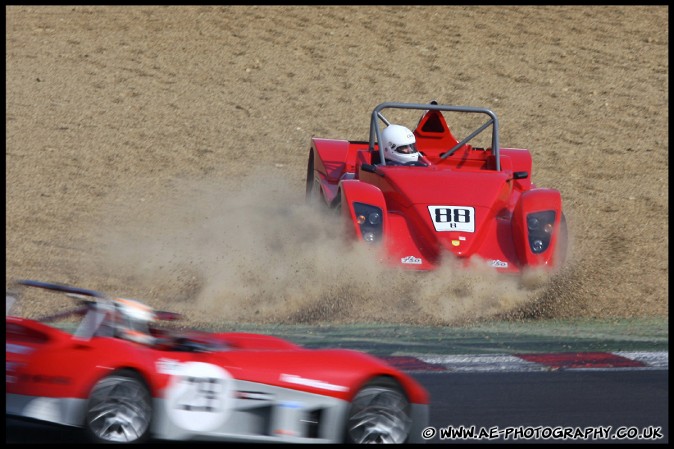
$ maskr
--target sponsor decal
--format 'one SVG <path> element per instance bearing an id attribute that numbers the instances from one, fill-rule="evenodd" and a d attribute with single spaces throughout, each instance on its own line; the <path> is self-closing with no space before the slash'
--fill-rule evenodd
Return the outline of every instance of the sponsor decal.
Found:
<path id="1" fill-rule="evenodd" d="M 488 262 L 491 267 L 501 268 L 505 268 L 508 267 L 508 263 L 497 259 L 495 260 L 489 260 Z"/>
<path id="2" fill-rule="evenodd" d="M 274 399 L 274 395 L 270 393 L 250 391 L 236 391 L 236 397 L 240 399 L 253 400 L 270 401 Z"/>
<path id="3" fill-rule="evenodd" d="M 342 391 L 344 392 L 349 391 L 349 388 L 345 386 L 337 385 L 322 381 L 313 379 L 304 378 L 300 376 L 291 374 L 286 374 L 282 373 L 279 378 L 281 381 L 294 384 L 307 386 L 315 388 L 333 391 Z"/>
<path id="4" fill-rule="evenodd" d="M 460 245 L 460 241 L 458 240 L 453 240 L 451 241 L 452 245 L 456 247 Z"/>
<path id="5" fill-rule="evenodd" d="M 423 263 L 421 258 L 417 258 L 414 256 L 407 256 L 401 258 L 401 263 L 406 264 L 415 264 L 419 265 Z"/>
<path id="6" fill-rule="evenodd" d="M 166 358 L 159 358 L 155 363 L 157 372 L 161 374 L 172 375 L 179 373 L 182 368 L 181 363 L 177 360 Z"/>

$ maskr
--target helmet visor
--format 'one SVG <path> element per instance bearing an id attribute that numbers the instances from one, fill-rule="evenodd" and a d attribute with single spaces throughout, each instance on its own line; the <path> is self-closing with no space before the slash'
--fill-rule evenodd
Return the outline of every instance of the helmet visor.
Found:
<path id="1" fill-rule="evenodd" d="M 412 154 L 418 152 L 414 143 L 410 143 L 412 144 L 401 145 L 395 148 L 395 152 L 403 154 Z"/>

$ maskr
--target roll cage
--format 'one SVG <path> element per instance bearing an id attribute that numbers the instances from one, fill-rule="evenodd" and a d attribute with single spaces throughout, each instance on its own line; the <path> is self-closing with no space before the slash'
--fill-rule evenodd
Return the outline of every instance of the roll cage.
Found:
<path id="1" fill-rule="evenodd" d="M 495 159 L 495 166 L 497 172 L 501 170 L 499 143 L 499 130 L 498 119 L 495 113 L 486 108 L 476 107 L 444 105 L 437 104 L 434 100 L 427 104 L 388 102 L 382 103 L 375 107 L 371 115 L 369 138 L 369 151 L 375 152 L 375 142 L 377 143 L 381 164 L 386 165 L 383 146 L 378 144 L 381 140 L 381 132 L 379 120 L 388 126 L 390 123 L 381 112 L 386 109 L 400 109 L 421 110 L 425 111 L 424 114 L 429 111 L 447 111 L 486 114 L 489 118 L 487 121 L 454 146 L 440 155 L 442 159 L 449 157 L 456 151 L 486 129 L 490 127 L 492 128 L 491 148 Z"/>

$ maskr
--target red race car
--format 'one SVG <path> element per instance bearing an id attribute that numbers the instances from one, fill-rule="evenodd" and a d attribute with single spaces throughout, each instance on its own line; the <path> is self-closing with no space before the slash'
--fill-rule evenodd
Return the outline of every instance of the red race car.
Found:
<path id="1" fill-rule="evenodd" d="M 178 319 L 177 314 L 156 311 L 136 300 L 110 297 L 100 292 L 63 285 L 27 280 L 17 282 L 18 291 L 6 295 L 6 415 L 80 427 L 96 442 L 137 442 L 146 439 L 308 443 L 338 443 L 423 442 L 421 434 L 428 422 L 429 404 L 427 393 L 415 380 L 379 359 L 364 353 L 342 349 L 308 349 L 272 336 L 246 333 L 212 333 L 200 331 L 178 331 L 156 325 L 157 321 Z M 58 301 L 59 312 L 39 319 L 26 319 L 8 313 L 26 300 L 17 301 L 18 293 L 26 293 L 27 287 L 34 293 L 57 292 L 75 299 L 74 308 Z"/>
<path id="2" fill-rule="evenodd" d="M 385 260 L 392 265 L 415 270 L 431 270 L 440 266 L 448 254 L 467 264 L 473 259 L 506 273 L 519 274 L 525 267 L 542 267 L 549 269 L 561 266 L 565 258 L 567 242 L 567 229 L 560 192 L 553 189 L 536 187 L 532 182 L 532 158 L 528 149 L 500 148 L 498 118 L 491 110 L 477 107 L 441 105 L 434 101 L 428 104 L 382 103 L 372 111 L 368 141 L 312 138 L 308 161 L 306 188 L 307 201 L 318 203 L 337 213 L 352 237 L 381 249 Z M 411 130 L 397 123 L 409 123 L 410 118 L 419 120 Z M 453 130 L 448 126 L 445 115 L 456 120 Z M 457 130 L 465 131 L 465 137 L 459 140 Z M 400 121 L 388 120 L 394 114 L 400 116 Z"/>

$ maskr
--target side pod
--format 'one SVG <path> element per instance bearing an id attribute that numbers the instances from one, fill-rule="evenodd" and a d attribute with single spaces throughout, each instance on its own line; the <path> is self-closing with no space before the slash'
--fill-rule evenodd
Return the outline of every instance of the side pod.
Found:
<path id="1" fill-rule="evenodd" d="M 561 233 L 562 205 L 560 192 L 553 189 L 537 188 L 523 193 L 513 211 L 512 222 L 513 241 L 520 264 L 524 266 L 538 266 L 542 265 L 553 266 L 555 262 L 555 251 Z"/>
<path id="2" fill-rule="evenodd" d="M 357 180 L 342 180 L 339 185 L 341 204 L 341 215 L 352 225 L 346 228 L 353 231 L 356 237 L 373 243 L 379 242 L 388 231 L 387 209 L 383 194 L 380 189 L 372 185 L 361 182 Z"/>

